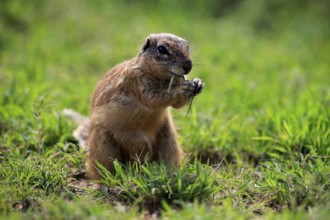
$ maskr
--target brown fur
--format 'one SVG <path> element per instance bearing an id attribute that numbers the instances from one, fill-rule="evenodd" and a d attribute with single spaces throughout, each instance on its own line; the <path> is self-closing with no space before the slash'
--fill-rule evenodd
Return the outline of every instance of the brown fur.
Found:
<path id="1" fill-rule="evenodd" d="M 113 162 L 115 159 L 123 163 L 130 161 L 149 159 L 151 161 L 160 161 L 177 166 L 182 162 L 182 151 L 176 140 L 176 133 L 168 107 L 180 108 L 188 103 L 190 98 L 197 94 L 196 87 L 193 82 L 184 79 L 184 75 L 190 71 L 191 65 L 188 42 L 174 35 L 168 34 L 155 34 L 149 36 L 144 43 L 138 56 L 129 61 L 118 64 L 106 74 L 96 87 L 92 98 L 89 136 L 88 140 L 89 156 L 87 163 L 88 174 L 93 179 L 100 179 L 101 177 L 96 167 L 96 160 L 107 169 L 113 172 L 114 168 Z M 176 76 L 169 94 L 167 91 L 172 74 Z M 163 54 L 159 52 L 159 46 L 165 46 L 169 54 Z"/>

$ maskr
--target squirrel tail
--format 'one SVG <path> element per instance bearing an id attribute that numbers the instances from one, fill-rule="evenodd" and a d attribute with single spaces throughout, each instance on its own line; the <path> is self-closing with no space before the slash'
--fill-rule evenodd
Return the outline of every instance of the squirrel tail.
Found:
<path id="1" fill-rule="evenodd" d="M 80 146 L 84 149 L 88 148 L 87 147 L 87 140 L 88 142 L 89 132 L 90 122 L 89 118 L 71 109 L 64 109 L 63 112 L 64 116 L 68 117 L 69 118 L 77 124 L 77 128 L 73 131 L 73 135 L 78 141 Z"/>

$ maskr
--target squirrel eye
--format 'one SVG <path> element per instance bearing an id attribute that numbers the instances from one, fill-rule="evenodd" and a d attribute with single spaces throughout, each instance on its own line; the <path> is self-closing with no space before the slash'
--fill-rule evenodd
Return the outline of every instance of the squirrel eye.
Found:
<path id="1" fill-rule="evenodd" d="M 158 46 L 157 49 L 160 54 L 165 54 L 169 55 L 169 53 L 167 49 L 163 46 Z"/>

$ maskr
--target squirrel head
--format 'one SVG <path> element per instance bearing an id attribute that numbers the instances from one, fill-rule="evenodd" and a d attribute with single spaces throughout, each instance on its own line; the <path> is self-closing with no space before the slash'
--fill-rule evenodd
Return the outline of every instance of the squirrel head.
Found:
<path id="1" fill-rule="evenodd" d="M 147 37 L 142 46 L 138 57 L 143 62 L 147 63 L 151 70 L 151 74 L 158 78 L 165 79 L 170 79 L 174 75 L 181 78 L 185 75 L 189 73 L 192 68 L 192 64 L 189 53 L 189 44 L 186 40 L 172 34 L 164 33 L 158 34 L 153 34 Z"/>

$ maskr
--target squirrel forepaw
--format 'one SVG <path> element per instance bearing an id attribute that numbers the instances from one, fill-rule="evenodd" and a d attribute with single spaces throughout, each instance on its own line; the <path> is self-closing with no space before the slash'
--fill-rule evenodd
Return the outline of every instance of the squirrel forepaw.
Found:
<path id="1" fill-rule="evenodd" d="M 194 96 L 201 93 L 203 89 L 205 84 L 204 83 L 201 79 L 197 78 L 194 78 L 192 82 L 194 86 Z"/>
<path id="2" fill-rule="evenodd" d="M 203 88 L 204 88 L 204 83 L 201 79 L 197 78 L 193 79 L 195 80 L 188 81 L 190 80 L 183 81 L 180 88 L 182 93 L 187 97 L 192 97 L 197 95 L 201 93 Z"/>

